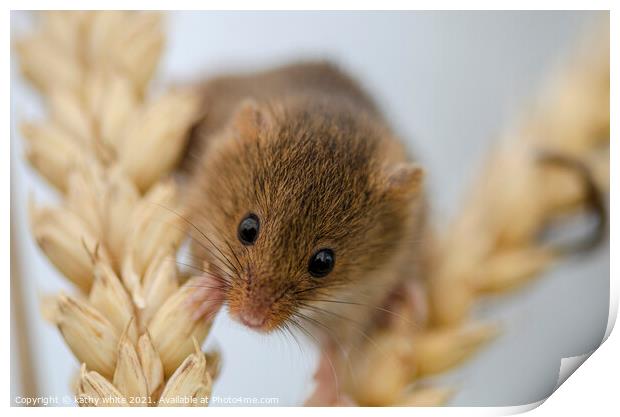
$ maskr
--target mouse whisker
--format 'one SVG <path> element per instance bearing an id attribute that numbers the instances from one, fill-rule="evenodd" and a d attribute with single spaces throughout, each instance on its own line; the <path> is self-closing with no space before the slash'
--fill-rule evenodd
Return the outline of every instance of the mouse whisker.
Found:
<path id="1" fill-rule="evenodd" d="M 325 283 L 327 284 L 317 285 L 313 286 L 299 290 L 293 292 L 294 295 L 297 295 L 317 290 L 319 291 L 321 290 L 325 290 L 329 288 L 336 288 L 340 286 L 344 286 L 348 284 L 345 282 L 341 282 L 335 281 L 337 282 Z"/>
<path id="2" fill-rule="evenodd" d="M 298 303 L 304 307 L 312 310 L 318 313 L 325 313 L 329 314 L 334 317 L 350 322 L 358 326 L 362 326 L 362 323 L 359 322 L 349 317 L 347 317 L 332 311 L 325 308 L 323 308 L 302 302 Z"/>
<path id="3" fill-rule="evenodd" d="M 232 288 L 232 284 L 230 280 L 221 277 L 217 275 L 207 271 L 205 275 L 203 275 L 203 278 L 213 280 L 218 284 L 219 284 L 225 288 L 228 289 Z M 200 281 L 203 281 L 197 285 L 206 285 L 203 280 Z"/>
<path id="4" fill-rule="evenodd" d="M 239 272 L 232 262 L 221 250 L 205 233 L 186 217 L 172 209 L 163 205 L 159 203 L 154 202 L 151 204 L 154 204 L 169 211 L 181 219 L 190 226 L 202 236 L 206 241 L 210 243 L 215 250 L 219 253 L 230 267 L 238 274 Z M 217 258 L 222 262 L 223 259 Z"/>
<path id="5" fill-rule="evenodd" d="M 215 278 L 222 278 L 218 275 L 212 273 L 212 272 L 200 267 L 196 266 L 195 264 L 183 262 L 175 259 L 174 262 L 179 265 L 185 266 L 192 269 L 196 271 L 198 271 L 204 274 L 210 275 L 214 275 Z M 224 277 L 229 277 L 228 274 L 223 271 L 219 271 L 223 273 Z"/>
<path id="6" fill-rule="evenodd" d="M 174 228 L 176 230 L 181 232 L 193 241 L 197 243 L 205 252 L 216 259 L 225 267 L 230 271 L 231 275 L 239 272 L 231 266 L 230 261 L 225 261 L 221 258 L 196 237 L 192 235 L 191 231 L 181 228 L 170 222 L 159 219 L 152 219 L 154 220 L 158 220 L 163 222 L 170 227 Z M 191 254 L 187 254 L 187 256 L 191 257 Z M 162 207 L 164 206 L 157 204 Z"/>
<path id="7" fill-rule="evenodd" d="M 330 303 L 343 304 L 355 306 L 360 307 L 368 307 L 373 308 L 377 310 L 391 315 L 402 320 L 407 324 L 411 326 L 416 329 L 420 329 L 421 325 L 408 319 L 408 318 L 398 313 L 383 307 L 377 306 L 356 302 L 334 299 L 304 299 L 304 301 L 315 302 L 323 302 Z"/>
<path id="8" fill-rule="evenodd" d="M 369 342 L 373 345 L 373 347 L 379 351 L 383 356 L 388 356 L 387 352 L 386 352 L 381 348 L 379 346 L 374 339 L 363 330 L 359 324 L 352 320 L 350 320 L 354 323 L 358 325 L 352 327 L 355 330 Z M 307 319 L 323 327 L 324 328 L 329 330 L 329 327 L 317 320 L 307 316 L 303 315 Z M 322 312 L 326 312 L 329 310 L 318 309 L 324 311 Z M 337 315 L 341 318 L 344 316 Z"/>
<path id="9" fill-rule="evenodd" d="M 313 334 L 303 327 L 300 323 L 295 320 L 288 321 L 291 323 L 298 329 L 311 338 L 320 349 L 323 357 L 325 357 L 329 363 L 331 369 L 335 387 L 336 394 L 338 400 L 340 397 L 340 383 L 336 369 L 330 357 L 329 353 L 326 352 L 320 347 L 323 346 Z"/>
<path id="10" fill-rule="evenodd" d="M 224 290 L 228 288 L 216 286 L 196 285 L 192 285 L 190 286 L 186 286 L 189 288 L 208 289 L 213 290 Z"/>
<path id="11" fill-rule="evenodd" d="M 224 240 L 224 242 L 232 254 L 238 266 L 241 270 L 243 270 L 243 266 L 242 266 L 241 262 L 230 244 L 229 244 L 228 240 Z"/>
<path id="12" fill-rule="evenodd" d="M 238 273 L 221 260 L 220 260 L 218 256 L 207 248 L 202 245 L 201 242 L 197 241 L 199 245 L 201 245 L 206 253 L 206 257 L 203 257 L 189 253 L 182 254 L 183 256 L 188 258 L 194 265 L 193 269 L 199 270 L 207 274 L 213 274 L 222 278 L 226 278 L 230 283 Z M 210 256 L 214 259 L 205 262 L 206 258 Z M 203 265 L 206 263 L 209 267 L 203 266 L 196 266 L 196 264 Z M 192 235 L 188 237 L 195 239 Z"/>
<path id="13" fill-rule="evenodd" d="M 342 355 L 343 359 L 345 359 L 347 363 L 348 371 L 354 381 L 354 374 L 349 355 L 347 353 L 343 347 L 336 334 L 334 334 L 332 330 L 327 328 L 324 324 L 323 327 L 327 330 L 331 337 L 337 345 Z M 318 308 L 315 310 L 320 313 L 321 312 L 327 312 L 331 313 L 332 312 Z M 313 307 L 309 305 L 304 303 L 303 303 L 300 304 L 306 308 Z M 356 324 L 358 324 L 355 320 L 349 319 Z M 310 319 L 304 315 L 303 315 L 305 319 Z"/>
<path id="14" fill-rule="evenodd" d="M 386 357 L 393 355 L 381 348 L 375 340 L 361 328 L 360 323 L 354 320 L 344 316 L 342 316 L 326 309 L 316 308 L 315 311 L 322 313 L 328 313 L 332 314 L 336 317 L 343 319 L 346 319 L 354 324 L 353 328 L 371 344 L 373 348 L 377 350 L 382 356 Z M 329 331 L 329 328 L 318 320 L 312 319 L 306 315 L 301 315 L 304 319 L 309 320 L 325 328 L 330 334 L 335 343 L 338 345 L 347 366 L 349 374 L 351 375 L 351 381 L 353 384 L 357 384 L 357 380 L 352 363 L 351 357 L 344 350 L 341 344 L 335 336 L 333 332 Z M 363 354 L 361 345 L 354 344 L 350 347 Z M 312 307 L 307 305 L 304 307 Z"/>
<path id="15" fill-rule="evenodd" d="M 219 281 L 223 281 L 230 285 L 232 277 L 228 272 L 223 270 L 216 265 L 212 266 L 217 269 L 217 273 L 213 273 L 213 272 L 203 268 L 199 267 L 194 264 L 181 262 L 175 259 L 175 263 L 186 266 L 196 271 L 199 271 L 206 275 L 210 276 Z"/>
<path id="16" fill-rule="evenodd" d="M 222 238 L 222 239 L 224 243 L 230 251 L 236 263 L 239 268 L 243 272 L 244 268 L 240 260 L 235 251 L 229 242 L 226 238 Z M 211 225 L 220 236 L 224 236 L 227 234 L 223 232 L 221 228 L 214 224 Z M 232 259 L 231 261 L 227 256 L 226 259 L 229 259 L 230 263 L 232 263 Z M 247 252 L 247 247 L 243 246 L 243 247 Z M 201 215 L 201 217 L 205 217 L 203 216 Z"/>
<path id="17" fill-rule="evenodd" d="M 330 365 L 335 385 L 336 385 L 335 390 L 337 396 L 337 400 L 339 400 L 341 391 L 337 372 L 333 363 L 329 352 L 325 352 L 321 347 L 325 344 L 320 343 L 316 337 L 295 320 L 290 320 L 290 322 L 307 335 L 311 337 L 315 343 L 316 346 L 320 348 L 322 355 L 326 358 Z M 327 331 L 339 350 L 343 360 L 345 361 L 347 369 L 353 381 L 355 381 L 353 368 L 348 354 L 347 353 L 338 337 L 327 327 L 323 325 L 323 326 Z M 295 317 L 306 321 L 312 323 L 311 318 L 298 311 L 292 314 Z M 316 321 L 315 325 L 322 323 Z"/>
<path id="18" fill-rule="evenodd" d="M 227 272 L 216 266 L 214 266 L 215 271 L 209 270 L 196 265 L 194 262 L 188 263 L 178 260 L 174 257 L 174 262 L 179 265 L 185 266 L 192 269 L 192 270 L 200 272 L 202 276 L 208 276 L 218 281 L 222 281 L 230 284 L 232 279 L 231 275 Z"/>
<path id="19" fill-rule="evenodd" d="M 298 338 L 290 328 L 290 326 L 288 322 L 284 322 L 279 329 L 280 330 L 281 329 L 285 332 L 285 336 L 287 334 L 291 336 L 295 342 L 299 350 L 299 352 L 303 354 L 304 352 L 301 346 L 301 344 Z"/>
<path id="20" fill-rule="evenodd" d="M 188 237 L 198 244 L 208 255 L 212 257 L 216 260 L 232 274 L 239 274 L 239 270 L 232 263 L 232 261 L 222 254 L 221 250 L 219 250 L 211 240 L 207 242 L 219 253 L 216 253 L 211 249 L 204 244 L 201 240 L 193 236 L 191 232 L 188 232 Z M 198 259 L 202 261 L 200 258 L 190 254 L 188 255 Z"/>

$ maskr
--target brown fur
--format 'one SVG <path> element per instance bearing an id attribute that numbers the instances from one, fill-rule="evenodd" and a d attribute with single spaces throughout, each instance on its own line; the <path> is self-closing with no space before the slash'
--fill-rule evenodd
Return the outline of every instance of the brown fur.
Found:
<path id="1" fill-rule="evenodd" d="M 418 254 L 416 246 L 423 233 L 424 198 L 421 188 L 421 170 L 409 162 L 404 147 L 394 136 L 370 99 L 351 79 L 331 65 L 320 63 L 294 65 L 254 75 L 221 77 L 204 84 L 206 114 L 193 140 L 201 145 L 201 156 L 193 170 L 189 198 L 190 219 L 205 236 L 194 234 L 202 243 L 193 245 L 194 256 L 209 263 L 211 271 L 220 276 L 229 310 L 233 317 L 247 314 L 265 317 L 264 332 L 280 328 L 294 321 L 340 343 L 349 343 L 359 331 L 356 327 L 366 323 L 406 271 L 413 274 Z M 316 250 L 327 247 L 334 249 L 336 262 L 334 270 L 324 278 L 314 278 L 307 271 L 309 258 Z M 259 237 L 253 246 L 243 246 L 236 237 L 239 223 L 249 211 L 260 217 Z M 344 304 L 335 300 L 356 303 Z"/>

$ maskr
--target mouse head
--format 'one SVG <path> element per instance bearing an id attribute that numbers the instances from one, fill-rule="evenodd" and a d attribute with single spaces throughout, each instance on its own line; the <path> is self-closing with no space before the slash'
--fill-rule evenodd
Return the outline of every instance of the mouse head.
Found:
<path id="1" fill-rule="evenodd" d="M 217 276 L 231 315 L 249 327 L 267 332 L 299 319 L 300 311 L 337 290 L 345 291 L 363 280 L 367 272 L 382 268 L 402 242 L 411 208 L 421 190 L 422 170 L 417 166 L 404 163 L 393 166 L 385 166 L 383 139 L 386 133 L 366 118 L 345 111 L 335 112 L 327 107 L 308 108 L 307 103 L 293 102 L 277 106 L 246 101 L 239 108 L 226 129 L 209 144 L 195 180 L 190 201 L 193 222 L 201 233 L 194 233 L 194 255 L 209 264 L 210 273 Z"/>

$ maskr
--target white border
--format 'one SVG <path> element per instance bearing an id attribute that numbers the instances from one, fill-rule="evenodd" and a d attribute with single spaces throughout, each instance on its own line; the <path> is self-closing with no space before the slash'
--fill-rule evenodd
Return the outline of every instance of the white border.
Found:
<path id="1" fill-rule="evenodd" d="M 205 2 L 182 0 L 171 2 L 156 0 L 147 2 L 110 0 L 88 2 L 68 0 L 55 2 L 33 1 L 8 1 L 9 9 L 44 9 L 48 8 L 69 9 L 93 8 L 150 9 L 197 9 L 228 10 L 256 9 L 275 10 L 279 9 L 296 10 L 336 10 L 347 9 L 351 6 L 368 10 L 387 9 L 407 9 L 432 10 L 464 9 L 465 4 L 470 10 L 501 9 L 508 10 L 521 9 L 540 10 L 557 9 L 610 10 L 611 28 L 611 115 L 617 115 L 619 91 L 617 80 L 618 68 L 618 42 L 620 38 L 618 16 L 610 1 L 535 1 L 531 0 L 495 2 L 489 1 L 433 1 L 420 1 L 384 0 L 380 2 L 372 2 L 367 0 L 349 1 L 320 0 L 309 2 L 264 1 L 259 4 L 251 1 Z M 610 313 L 605 343 L 543 405 L 533 412 L 537 415 L 572 415 L 578 413 L 611 414 L 612 410 L 617 411 L 617 384 L 613 379 L 619 369 L 620 335 L 611 332 L 618 312 L 618 268 L 615 260 L 618 253 L 614 238 L 618 232 L 616 224 L 610 218 L 610 249 L 611 253 L 610 278 Z M 10 163 L 9 141 L 6 135 L 2 143 L 2 183 L 3 195 L 1 212 L 5 222 L 4 235 L 1 241 L 0 255 L 5 266 L 5 278 L 3 334 L 9 335 L 10 315 L 9 265 L 10 261 L 9 245 L 10 179 L 9 171 Z M 424 408 L 404 408 L 382 409 L 380 414 L 453 415 L 504 415 L 527 411 L 534 406 L 517 407 L 457 407 L 430 409 Z M 289 415 L 292 411 L 285 408 L 254 408 L 250 410 L 238 410 L 234 408 L 213 408 L 208 410 L 183 409 L 182 413 L 214 413 L 220 415 L 240 412 L 250 412 L 254 415 Z M 5 48 L 3 69 L 6 93 L 10 91 L 10 13 L 8 9 L 3 20 L 2 40 Z M 44 412 L 55 415 L 88 412 L 109 414 L 110 410 L 93 409 L 89 411 L 73 408 L 48 408 L 44 410 L 28 408 L 9 408 L 10 400 L 6 399 L 5 405 L 10 413 L 25 414 Z M 616 141 L 611 139 L 611 186 L 610 213 L 618 206 L 617 186 L 619 157 Z M 294 412 L 301 415 L 354 413 L 358 415 L 367 415 L 377 410 L 366 408 L 344 409 L 322 409 L 298 408 Z M 5 134 L 10 131 L 8 99 L 6 95 L 2 105 L 1 119 Z M 9 361 L 9 340 L 6 336 L 1 349 L 4 357 Z M 10 376 L 6 371 L 2 383 L 5 394 L 9 392 Z M 611 117 L 611 137 L 618 131 L 618 117 Z M 164 411 L 153 409 L 152 413 L 171 413 L 169 409 Z M 123 413 L 128 412 L 118 409 L 113 412 Z"/>

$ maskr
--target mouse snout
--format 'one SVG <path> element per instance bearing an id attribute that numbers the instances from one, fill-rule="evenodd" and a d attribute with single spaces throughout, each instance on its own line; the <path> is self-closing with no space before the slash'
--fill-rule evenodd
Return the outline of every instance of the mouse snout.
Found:
<path id="1" fill-rule="evenodd" d="M 268 332 L 276 328 L 286 318 L 282 312 L 282 297 L 279 295 L 280 291 L 275 291 L 271 288 L 259 284 L 255 281 L 251 283 L 246 282 L 243 287 L 239 287 L 235 289 L 229 303 L 229 310 L 231 317 L 248 327 L 261 332 Z"/>
<path id="2" fill-rule="evenodd" d="M 270 322 L 273 321 L 273 315 L 271 311 L 272 307 L 269 305 L 264 304 L 251 299 L 246 299 L 233 313 L 233 317 L 235 318 L 244 325 L 255 330 L 266 332 L 270 331 Z"/>
<path id="3" fill-rule="evenodd" d="M 259 313 L 246 308 L 247 309 L 242 309 L 239 313 L 239 320 L 245 325 L 252 328 L 259 328 L 263 327 L 267 319 L 267 315 L 263 313 Z"/>

